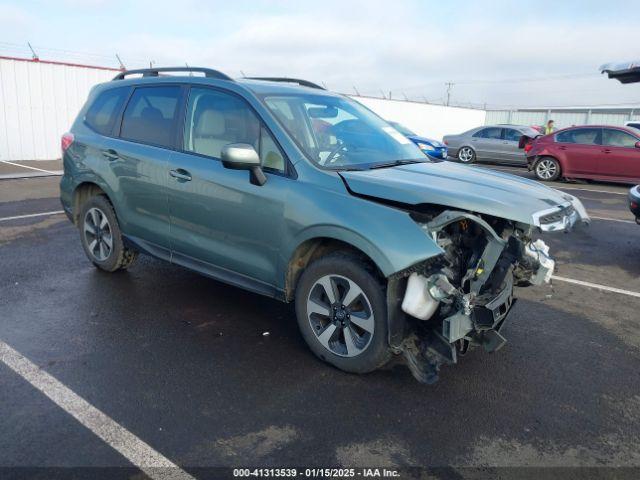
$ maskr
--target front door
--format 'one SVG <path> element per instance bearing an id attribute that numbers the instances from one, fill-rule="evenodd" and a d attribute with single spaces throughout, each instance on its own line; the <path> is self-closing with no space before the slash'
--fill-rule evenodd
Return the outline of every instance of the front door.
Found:
<path id="1" fill-rule="evenodd" d="M 636 182 L 640 181 L 640 149 L 635 146 L 640 140 L 639 138 L 623 130 L 606 128 L 603 131 L 603 153 L 600 160 L 599 169 L 600 175 L 605 178 L 610 178 L 613 180 L 630 180 Z"/>
<path id="2" fill-rule="evenodd" d="M 284 222 L 286 194 L 291 179 L 285 175 L 285 158 L 267 130 L 246 102 L 233 94 L 214 89 L 195 87 L 190 90 L 185 117 L 182 151 L 173 153 L 169 160 L 169 178 L 168 191 L 171 233 L 172 261 L 240 286 L 271 295 L 276 279 L 279 248 Z M 222 148 L 229 143 L 246 143 L 254 145 L 260 156 L 268 182 L 261 186 L 250 184 L 248 171 L 226 169 L 222 164 L 220 158 Z"/>

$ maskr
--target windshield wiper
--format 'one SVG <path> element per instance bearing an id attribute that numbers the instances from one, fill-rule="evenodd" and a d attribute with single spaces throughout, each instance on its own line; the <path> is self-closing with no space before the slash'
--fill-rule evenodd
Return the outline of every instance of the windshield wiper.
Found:
<path id="1" fill-rule="evenodd" d="M 396 160 L 392 162 L 374 164 L 368 168 L 371 169 L 375 169 L 392 167 L 401 165 L 405 165 L 417 163 L 426 163 L 430 161 L 427 159 L 406 159 L 404 160 Z"/>

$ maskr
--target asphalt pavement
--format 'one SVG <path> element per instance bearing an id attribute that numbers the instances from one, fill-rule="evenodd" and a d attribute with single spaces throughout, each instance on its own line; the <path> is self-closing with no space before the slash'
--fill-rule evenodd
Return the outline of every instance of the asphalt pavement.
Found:
<path id="1" fill-rule="evenodd" d="M 361 376 L 346 374 L 316 360 L 298 333 L 292 306 L 235 288 L 145 256 L 126 272 L 108 275 L 95 269 L 84 256 L 77 231 L 62 213 L 56 196 L 59 177 L 0 180 L 0 342 L 33 365 L 31 381 L 0 361 L 0 476 L 62 477 L 83 471 L 91 477 L 144 478 L 130 451 L 140 452 L 140 443 L 119 445 L 99 432 L 116 425 L 194 478 L 220 478 L 231 473 L 216 467 L 396 467 L 408 478 L 639 478 L 640 470 L 640 230 L 626 208 L 626 186 L 563 182 L 553 185 L 581 198 L 594 219 L 588 230 L 544 236 L 559 264 L 553 285 L 517 290 L 519 300 L 503 332 L 509 343 L 493 355 L 474 349 L 455 366 L 442 369 L 440 381 L 431 387 L 417 383 L 403 366 Z M 72 413 L 78 397 L 105 415 L 108 420 L 82 422 Z M 63 409 L 46 394 L 53 381 L 69 390 Z M 481 166 L 469 168 L 495 168 L 529 176 L 523 169 Z"/>

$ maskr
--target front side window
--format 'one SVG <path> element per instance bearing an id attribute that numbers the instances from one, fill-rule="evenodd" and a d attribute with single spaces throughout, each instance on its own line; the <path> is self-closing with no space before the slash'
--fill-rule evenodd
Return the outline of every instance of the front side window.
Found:
<path id="1" fill-rule="evenodd" d="M 601 145 L 601 129 L 597 128 L 581 128 L 579 129 L 574 129 L 561 132 L 556 135 L 556 141 L 562 143 L 568 143 L 588 145 Z"/>
<path id="2" fill-rule="evenodd" d="M 122 106 L 126 99 L 129 92 L 129 87 L 121 87 L 119 88 L 110 89 L 99 94 L 87 111 L 85 117 L 85 122 L 95 131 L 104 135 L 111 135 L 114 124 Z"/>
<path id="3" fill-rule="evenodd" d="M 404 163 L 429 162 L 417 146 L 389 124 L 357 102 L 343 97 L 310 94 L 290 94 L 264 97 L 263 101 L 290 136 L 309 159 L 319 166 L 335 169 L 367 169 Z"/>
<path id="4" fill-rule="evenodd" d="M 603 138 L 603 145 L 630 148 L 634 148 L 639 139 L 632 135 L 626 132 L 620 130 L 610 129 L 604 129 Z"/>
<path id="5" fill-rule="evenodd" d="M 138 142 L 169 148 L 173 147 L 175 138 L 175 131 L 174 127 L 179 110 L 180 86 L 164 86 L 162 87 L 148 87 L 136 88 L 124 112 L 120 134 L 121 138 Z"/>
<path id="6" fill-rule="evenodd" d="M 273 138 L 247 103 L 236 96 L 210 89 L 202 88 L 192 88 L 190 93 L 187 107 L 184 136 L 183 150 L 219 159 L 224 146 L 235 143 L 251 144 L 259 154 L 263 168 L 272 171 L 285 172 L 285 162 L 284 157 Z"/>
<path id="7" fill-rule="evenodd" d="M 493 139 L 501 139 L 502 135 L 502 129 L 500 128 L 490 127 L 492 128 L 487 128 L 480 130 L 472 136 L 478 138 Z"/>

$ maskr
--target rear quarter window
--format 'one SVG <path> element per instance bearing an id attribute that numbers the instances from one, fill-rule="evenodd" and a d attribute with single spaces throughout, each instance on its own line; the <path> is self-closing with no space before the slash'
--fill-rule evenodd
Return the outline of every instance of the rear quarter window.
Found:
<path id="1" fill-rule="evenodd" d="M 127 86 L 122 88 L 116 88 L 107 90 L 98 95 L 88 109 L 84 119 L 85 123 L 92 129 L 98 133 L 105 135 L 111 134 L 118 115 L 128 95 L 129 89 Z"/>

